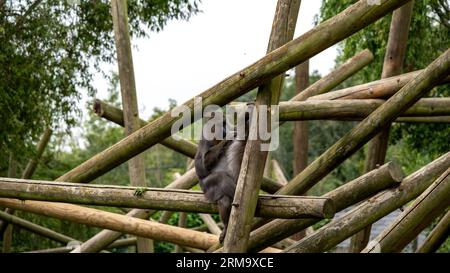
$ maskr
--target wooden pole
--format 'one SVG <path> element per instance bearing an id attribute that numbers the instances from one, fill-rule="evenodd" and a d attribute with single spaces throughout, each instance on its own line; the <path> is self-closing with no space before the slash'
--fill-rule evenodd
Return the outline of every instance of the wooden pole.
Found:
<path id="1" fill-rule="evenodd" d="M 322 100 L 300 101 L 294 101 L 280 102 L 279 109 L 279 117 L 280 121 L 307 120 L 353 120 L 362 119 L 367 117 L 385 102 L 385 100 L 379 99 L 353 99 L 351 100 Z M 425 98 L 420 100 L 400 115 L 403 117 L 418 117 L 441 116 L 450 116 L 450 98 Z"/>
<path id="2" fill-rule="evenodd" d="M 381 0 L 379 5 L 372 5 L 365 0 L 360 0 L 338 15 L 322 23 L 300 37 L 273 51 L 255 63 L 232 75 L 198 96 L 203 98 L 202 105 L 206 106 L 211 104 L 224 105 L 265 82 L 319 53 L 368 25 L 407 2 L 409 0 Z M 87 183 L 121 164 L 166 138 L 171 134 L 171 127 L 180 118 L 171 116 L 171 113 L 167 113 L 149 124 L 78 166 L 57 179 L 59 181 L 66 181 L 78 183 Z M 183 104 L 192 111 L 194 105 L 194 98 Z"/>
<path id="3" fill-rule="evenodd" d="M 450 206 L 450 165 L 449 168 L 410 205 L 396 220 L 372 241 L 369 244 L 362 252 L 384 252 L 399 252 L 421 232 L 426 227 L 438 216 Z"/>
<path id="4" fill-rule="evenodd" d="M 398 9 L 393 14 L 390 29 L 388 43 L 385 56 L 381 78 L 385 78 L 401 74 L 406 52 L 409 29 L 414 3 L 414 1 L 411 1 Z M 384 163 L 389 141 L 390 124 L 386 124 L 388 125 L 369 142 L 367 152 L 364 172 L 367 172 Z M 349 249 L 349 252 L 360 252 L 369 242 L 371 226 L 369 225 L 363 230 L 352 237 Z"/>
<path id="5" fill-rule="evenodd" d="M 206 199 L 201 191 L 193 191 L 169 189 L 99 185 L 92 185 L 58 182 L 4 178 L 0 178 L 0 197 L 9 198 L 16 198 L 22 200 L 31 200 L 55 202 L 63 202 L 75 204 L 121 207 L 189 212 L 212 213 L 218 213 L 217 204 Z M 301 196 L 288 196 L 260 195 L 256 212 L 257 216 L 269 218 L 295 218 L 308 217 L 329 218 L 334 215 L 334 207 L 331 200 L 325 198 Z"/>
<path id="6" fill-rule="evenodd" d="M 20 218 L 2 211 L 0 211 L 0 218 L 9 224 L 14 225 L 27 230 L 34 233 L 61 243 L 66 244 L 72 241 L 76 241 L 76 239 L 70 237 L 56 232 L 47 228 L 38 225 L 26 220 Z"/>
<path id="7" fill-rule="evenodd" d="M 95 100 L 94 105 L 95 112 L 100 116 L 117 124 L 123 127 L 123 114 L 122 110 L 106 103 L 100 100 Z M 194 158 L 197 150 L 198 146 L 192 142 L 187 140 L 176 140 L 170 137 L 161 142 L 166 146 L 191 158 Z M 261 185 L 261 189 L 268 193 L 274 193 L 284 185 L 267 177 L 264 177 Z M 142 120 L 140 120 L 141 127 L 142 127 L 149 123 Z"/>
<path id="8" fill-rule="evenodd" d="M 261 125 L 260 116 L 265 115 L 266 128 L 270 134 L 272 129 L 270 128 L 271 120 L 270 106 L 278 104 L 284 79 L 284 75 L 279 75 L 258 88 L 256 99 L 254 114 L 249 127 L 250 132 L 250 136 L 256 136 L 256 139 L 249 139 L 246 145 L 242 161 L 241 168 L 238 180 L 228 223 L 227 231 L 224 242 L 224 252 L 238 252 L 242 253 L 246 252 L 248 240 L 258 200 L 257 197 L 260 189 L 267 157 L 268 153 L 268 148 L 263 148 L 264 145 L 268 146 L 270 143 L 270 139 L 266 140 L 262 139 L 258 129 Z M 278 0 L 267 51 L 269 53 L 285 44 L 292 39 L 295 31 L 295 26 L 301 1 L 299 0 Z M 292 16 L 291 22 L 295 22 L 291 28 L 288 27 L 289 16 Z M 260 106 L 266 106 L 265 112 L 260 111 Z"/>
<path id="9" fill-rule="evenodd" d="M 448 153 L 405 178 L 401 183 L 399 187 L 388 189 L 368 199 L 338 219 L 334 220 L 321 228 L 309 236 L 300 241 L 285 251 L 289 252 L 322 252 L 330 249 L 350 236 L 354 234 L 398 208 L 406 204 L 421 194 L 444 171 L 450 167 L 450 153 Z"/>
<path id="10" fill-rule="evenodd" d="M 282 169 L 277 160 L 272 160 L 272 167 L 275 179 L 284 185 L 285 185 L 289 182 L 288 181 Z"/>
<path id="11" fill-rule="evenodd" d="M 403 174 L 399 165 L 390 162 L 354 180 L 349 182 L 330 192 L 322 196 L 323 197 L 332 199 L 335 205 L 336 211 L 342 210 L 365 199 L 382 190 L 397 184 L 403 179 Z M 309 219 L 289 220 L 275 220 L 252 231 L 249 242 L 249 251 L 254 252 L 264 248 L 266 246 L 270 246 L 318 222 L 320 219 L 308 218 Z"/>
<path id="12" fill-rule="evenodd" d="M 97 234 L 93 237 L 88 240 L 72 251 L 72 252 L 77 253 L 92 253 L 100 251 L 116 240 L 122 236 L 122 232 L 115 231 L 111 230 L 103 230 Z M 189 189 L 196 185 L 198 181 L 197 177 L 194 170 L 190 170 L 179 178 L 175 180 L 166 187 L 166 189 Z M 127 212 L 127 216 L 134 217 L 142 219 L 147 219 L 157 211 L 151 211 L 138 209 L 134 209 L 128 213 Z"/>
<path id="13" fill-rule="evenodd" d="M 199 215 L 208 228 L 209 231 L 213 234 L 218 236 L 220 235 L 222 231 L 221 229 L 214 220 L 209 214 L 205 214 L 201 213 Z"/>
<path id="14" fill-rule="evenodd" d="M 449 49 L 434 61 L 419 75 L 402 88 L 400 91 L 390 98 L 373 112 L 314 161 L 303 171 L 276 193 L 279 194 L 299 194 L 304 193 L 329 173 L 337 166 L 360 148 L 386 125 L 391 122 L 433 88 L 437 82 L 439 82 L 450 73 L 450 49 Z"/>
<path id="15" fill-rule="evenodd" d="M 423 243 L 417 250 L 416 253 L 431 253 L 437 251 L 442 244 L 443 244 L 450 234 L 450 209 L 442 218 L 428 236 Z"/>
<path id="16" fill-rule="evenodd" d="M 112 15 L 117 56 L 123 108 L 123 116 L 125 127 L 125 132 L 128 136 L 140 128 L 140 123 L 138 106 L 135 82 L 131 43 L 129 35 L 128 23 L 127 0 L 112 0 L 111 4 L 112 8 Z M 145 160 L 143 154 L 139 154 L 129 161 L 129 168 L 130 184 L 133 186 L 146 186 L 145 167 Z M 149 253 L 153 252 L 153 241 L 143 238 L 137 238 L 137 252 L 142 253 Z"/>
<path id="17" fill-rule="evenodd" d="M 31 159 L 30 160 L 26 166 L 26 167 L 22 174 L 22 178 L 27 179 L 31 178 L 33 174 L 34 173 L 40 158 L 41 158 L 44 151 L 50 139 L 52 134 L 52 130 L 49 128 L 45 128 L 45 129 L 38 143 L 36 148 L 36 152 L 35 156 Z"/>

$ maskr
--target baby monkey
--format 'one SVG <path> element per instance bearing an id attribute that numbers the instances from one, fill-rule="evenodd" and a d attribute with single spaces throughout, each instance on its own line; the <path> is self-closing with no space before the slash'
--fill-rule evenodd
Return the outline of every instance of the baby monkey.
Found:
<path id="1" fill-rule="evenodd" d="M 243 119 L 245 127 L 243 137 L 238 138 L 237 126 L 242 124 L 235 125 L 231 128 L 227 128 L 226 118 L 221 124 L 215 124 L 215 130 L 222 126 L 222 139 L 212 138 L 212 134 L 217 135 L 203 127 L 202 134 L 197 153 L 195 157 L 195 169 L 200 182 L 200 186 L 204 194 L 207 199 L 218 204 L 219 214 L 224 226 L 224 228 L 218 240 L 222 243 L 225 237 L 237 182 L 239 175 L 245 147 L 249 132 L 250 119 L 253 112 L 254 103 L 247 103 L 244 113 L 238 112 L 238 119 L 244 115 Z"/>

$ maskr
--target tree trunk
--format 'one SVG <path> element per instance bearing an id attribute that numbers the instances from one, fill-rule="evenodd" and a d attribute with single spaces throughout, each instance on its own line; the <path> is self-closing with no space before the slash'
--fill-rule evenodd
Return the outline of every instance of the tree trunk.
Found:
<path id="1" fill-rule="evenodd" d="M 135 82 L 133 60 L 132 56 L 131 43 L 129 35 L 128 25 L 127 0 L 112 0 L 111 4 L 116 48 L 118 64 L 123 108 L 123 115 L 126 135 L 130 135 L 141 127 L 140 123 Z M 130 184 L 133 186 L 146 186 L 144 154 L 140 154 L 129 160 L 129 168 Z M 149 253 L 153 252 L 153 241 L 143 238 L 137 238 L 137 252 L 142 253 Z"/>

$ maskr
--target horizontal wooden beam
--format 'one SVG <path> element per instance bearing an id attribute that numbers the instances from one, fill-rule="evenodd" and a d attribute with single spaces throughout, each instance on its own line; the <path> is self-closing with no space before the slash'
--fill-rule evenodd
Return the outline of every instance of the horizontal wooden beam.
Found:
<path id="1" fill-rule="evenodd" d="M 72 251 L 75 247 L 76 246 L 71 246 L 67 245 L 69 246 L 55 248 L 36 250 L 24 252 L 25 253 L 68 253 Z M 122 239 L 118 240 L 105 248 L 110 250 L 115 248 L 126 247 L 136 245 L 136 237 L 130 237 L 132 238 Z"/>
<path id="2" fill-rule="evenodd" d="M 387 98 L 393 95 L 409 82 L 411 80 L 417 77 L 424 70 L 419 70 L 414 72 L 406 73 L 401 75 L 379 80 L 338 90 L 315 96 L 309 98 L 309 100 L 326 100 L 349 99 L 377 99 L 375 98 L 383 99 Z M 439 83 L 439 85 L 450 83 L 450 76 L 449 76 Z"/>
<path id="3" fill-rule="evenodd" d="M 206 213 L 218 213 L 217 204 L 206 199 L 203 193 L 199 191 L 136 187 L 128 187 L 101 185 L 90 185 L 70 183 L 6 178 L 0 178 L 0 197 L 13 198 L 25 200 L 31 200 L 57 202 L 63 202 L 77 204 L 107 206 L 176 211 Z M 260 195 L 256 212 L 256 216 L 270 218 L 304 218 L 308 217 L 331 218 L 334 214 L 334 207 L 330 199 L 317 197 L 293 196 Z"/>
<path id="4" fill-rule="evenodd" d="M 353 99 L 351 100 L 322 100 L 300 101 L 292 101 L 280 102 L 279 107 L 279 117 L 280 121 L 308 120 L 331 119 L 337 120 L 348 119 L 360 119 L 365 118 L 384 103 L 386 100 L 376 99 Z M 401 116 L 405 117 L 450 116 L 450 98 L 425 98 L 420 100 L 404 112 Z"/>

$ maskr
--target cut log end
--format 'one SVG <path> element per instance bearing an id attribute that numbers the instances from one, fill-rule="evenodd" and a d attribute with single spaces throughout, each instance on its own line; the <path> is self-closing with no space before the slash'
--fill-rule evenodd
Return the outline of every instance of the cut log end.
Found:
<path id="1" fill-rule="evenodd" d="M 328 198 L 324 203 L 323 208 L 323 217 L 326 219 L 330 219 L 334 217 L 336 211 L 336 207 L 333 200 Z"/>
<path id="2" fill-rule="evenodd" d="M 403 179 L 405 177 L 400 165 L 396 163 L 392 162 L 389 162 L 388 165 L 389 172 L 391 176 L 394 180 L 395 181 L 400 183 Z"/>
<path id="3" fill-rule="evenodd" d="M 93 109 L 95 113 L 96 114 L 101 117 L 103 116 L 104 112 L 102 107 L 102 103 L 101 100 L 97 99 L 95 99 L 93 103 Z"/>

